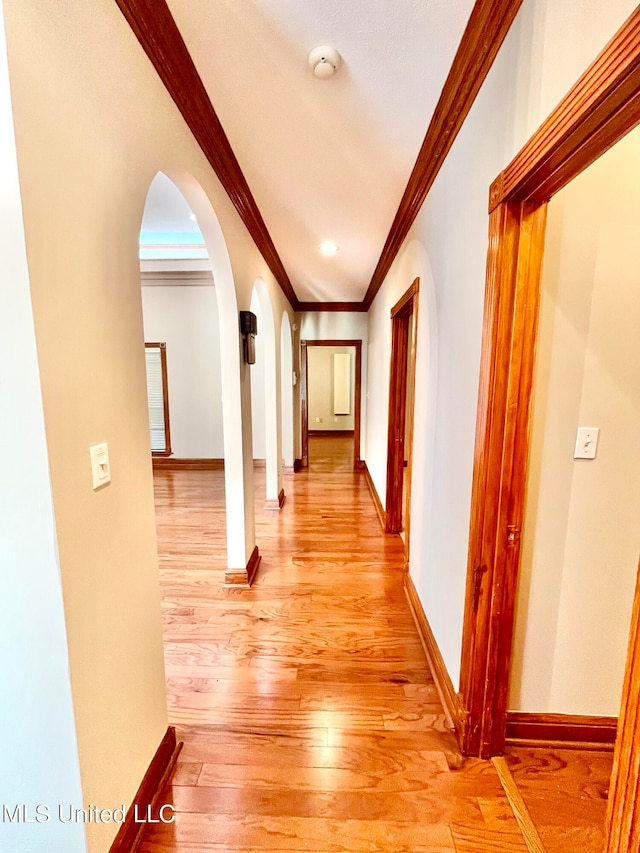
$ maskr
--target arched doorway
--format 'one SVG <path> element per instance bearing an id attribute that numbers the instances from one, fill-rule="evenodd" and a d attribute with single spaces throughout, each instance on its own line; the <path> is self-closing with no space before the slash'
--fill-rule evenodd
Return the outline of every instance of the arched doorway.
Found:
<path id="1" fill-rule="evenodd" d="M 281 442 L 278 418 L 280 389 L 278 380 L 275 325 L 271 302 L 266 283 L 261 279 L 257 279 L 252 292 L 251 310 L 258 317 L 258 333 L 256 343 L 256 363 L 251 366 L 252 408 L 254 459 L 258 464 L 264 460 L 265 470 L 265 499 L 264 508 L 278 510 L 283 506 L 285 497 L 282 482 Z"/>
<path id="2" fill-rule="evenodd" d="M 288 314 L 283 312 L 281 323 L 280 348 L 281 356 L 281 413 L 282 435 L 282 457 L 285 470 L 293 471 L 294 461 L 294 436 L 293 413 L 293 345 L 291 325 Z"/>
<path id="3" fill-rule="evenodd" d="M 141 244 L 157 254 L 163 245 L 167 253 L 183 261 L 183 272 L 209 273 L 218 315 L 216 354 L 220 381 L 218 438 L 208 436 L 210 449 L 222 449 L 226 526 L 226 583 L 248 584 L 257 565 L 258 557 L 255 542 L 251 467 L 245 465 L 243 457 L 244 437 L 241 398 L 241 371 L 237 321 L 237 300 L 229 256 L 222 230 L 212 206 L 199 184 L 187 173 L 158 173 L 151 184 L 145 208 Z M 162 210 L 155 207 L 163 197 L 168 205 L 176 204 L 177 223 L 162 218 Z M 203 299 L 211 309 L 214 302 Z M 209 347 L 208 353 L 213 358 L 213 350 Z M 204 302 L 201 295 L 195 302 Z M 202 269 L 196 269 L 198 260 Z M 153 247 L 153 234 L 157 237 Z"/>

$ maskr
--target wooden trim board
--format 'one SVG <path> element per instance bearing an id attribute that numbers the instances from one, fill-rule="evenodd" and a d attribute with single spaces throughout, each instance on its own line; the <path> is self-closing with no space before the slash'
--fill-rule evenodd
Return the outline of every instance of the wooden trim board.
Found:
<path id="1" fill-rule="evenodd" d="M 116 0 L 117 4 L 213 169 L 257 247 L 294 310 L 298 310 L 298 300 L 249 186 L 174 19 L 165 0 Z"/>
<path id="2" fill-rule="evenodd" d="M 640 7 L 638 7 L 506 168 L 497 176 L 490 189 L 489 206 L 491 210 L 504 200 L 546 201 L 592 163 L 640 121 Z"/>
<path id="3" fill-rule="evenodd" d="M 452 145 L 468 114 L 521 5 L 522 0 L 476 0 L 473 9 L 429 125 L 419 153 L 364 299 L 365 309 L 370 307 L 414 221 Z"/>
<path id="4" fill-rule="evenodd" d="M 581 748 L 613 749 L 616 738 L 617 718 L 613 717 L 517 712 L 507 711 L 506 743 L 511 745 L 554 746 Z"/>
<path id="5" fill-rule="evenodd" d="M 368 310 L 365 306 L 364 302 L 314 302 L 304 301 L 298 303 L 296 310 L 302 312 L 365 312 Z"/>
<path id="6" fill-rule="evenodd" d="M 448 725 L 455 731 L 459 743 L 462 743 L 467 714 L 457 693 L 452 682 L 414 584 L 410 574 L 406 573 L 404 582 L 405 592 L 420 639 L 444 710 Z"/>
<path id="7" fill-rule="evenodd" d="M 299 343 L 301 347 L 300 366 L 300 391 L 302 448 L 302 463 L 303 467 L 308 467 L 308 438 L 310 433 L 308 419 L 308 348 L 312 346 L 331 347 L 354 347 L 355 351 L 354 425 L 354 468 L 359 469 L 363 466 L 360 454 L 361 448 L 362 368 L 362 339 L 328 339 L 326 340 L 303 340 Z"/>
<path id="8" fill-rule="evenodd" d="M 461 671 L 461 692 L 470 714 L 464 752 L 485 757 L 502 753 L 506 729 L 506 708 L 528 458 L 531 399 L 547 200 L 636 125 L 640 118 L 640 10 L 639 6 L 558 106 L 490 187 L 489 244 L 472 499 Z"/>
<path id="9" fill-rule="evenodd" d="M 494 757 L 492 761 L 510 806 L 523 837 L 529 853 L 546 853 L 546 850 L 531 817 L 528 809 L 506 760 L 502 757 Z"/>
<path id="10" fill-rule="evenodd" d="M 476 97 L 523 0 L 476 0 L 409 180 L 363 302 L 303 302 L 299 301 L 245 177 L 168 6 L 165 0 L 116 0 L 117 4 L 186 122 L 292 307 L 298 311 L 367 311 L 386 276 Z"/>
<path id="11" fill-rule="evenodd" d="M 256 544 L 248 561 L 246 568 L 242 569 L 235 569 L 227 568 L 225 572 L 225 587 L 234 587 L 249 588 L 254 578 L 261 560 L 258 547 Z"/>
<path id="12" fill-rule="evenodd" d="M 622 701 L 609 795 L 606 829 L 607 840 L 604 853 L 638 853 L 640 849 L 640 692 L 638 688 L 640 681 L 640 568 L 639 564 L 632 614 L 629 645 L 623 687 Z"/>
<path id="13" fill-rule="evenodd" d="M 157 814 L 154 815 L 154 808 L 164 804 L 159 804 L 158 799 L 166 782 L 170 777 L 183 744 L 177 741 L 174 726 L 169 726 L 145 774 L 131 805 L 127 810 L 126 815 L 110 848 L 108 853 L 135 853 L 140 843 L 145 822 L 136 822 L 136 817 L 146 816 L 148 812 L 157 819 Z"/>
<path id="14" fill-rule="evenodd" d="M 388 416 L 386 497 L 385 505 L 386 533 L 404 533 L 405 557 L 409 561 L 411 479 L 413 450 L 412 446 L 417 344 L 417 331 L 419 278 L 416 278 L 391 310 L 391 347 Z M 409 329 L 413 324 L 413 341 L 409 352 Z M 407 382 L 410 362 L 411 383 Z M 407 493 L 407 503 L 404 507 L 405 485 Z M 407 414 L 410 419 L 407 429 Z"/>
<path id="15" fill-rule="evenodd" d="M 158 457 L 154 456 L 152 460 L 153 470 L 224 470 L 224 459 L 216 458 L 187 458 L 165 457 Z"/>
<path id="16" fill-rule="evenodd" d="M 362 467 L 366 482 L 372 497 L 381 525 L 384 531 L 386 527 L 386 516 L 385 511 L 372 478 L 365 460 L 362 460 Z"/>
<path id="17" fill-rule="evenodd" d="M 264 509 L 267 510 L 280 510 L 284 506 L 286 499 L 284 489 L 281 489 L 277 499 L 269 499 L 265 500 Z"/>

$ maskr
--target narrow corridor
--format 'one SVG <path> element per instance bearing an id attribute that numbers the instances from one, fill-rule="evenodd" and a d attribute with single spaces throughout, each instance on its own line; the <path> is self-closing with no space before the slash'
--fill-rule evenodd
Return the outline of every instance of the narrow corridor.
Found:
<path id="1" fill-rule="evenodd" d="M 256 505 L 257 539 L 263 559 L 253 589 L 224 589 L 223 475 L 220 471 L 157 472 L 156 484 L 169 716 L 184 744 L 171 787 L 161 798 L 177 809 L 175 824 L 149 827 L 141 848 L 142 853 L 279 851 L 429 853 L 527 850 L 492 763 L 461 759 L 453 735 L 447 731 L 442 710 L 404 594 L 401 539 L 383 535 L 363 474 L 351 471 L 337 451 L 342 440 L 311 439 L 310 471 L 286 477 L 287 501 L 282 512 L 268 512 Z"/>

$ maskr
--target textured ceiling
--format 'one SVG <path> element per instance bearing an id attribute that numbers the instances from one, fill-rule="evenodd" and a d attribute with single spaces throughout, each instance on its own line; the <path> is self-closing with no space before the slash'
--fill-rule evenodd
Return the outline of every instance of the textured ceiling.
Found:
<path id="1" fill-rule="evenodd" d="M 360 301 L 364 296 L 472 8 L 471 0 L 196 0 L 169 0 L 169 5 L 259 207 L 300 301 Z M 306 62 L 309 49 L 322 43 L 333 45 L 342 54 L 343 65 L 330 81 L 316 80 Z M 341 247 L 338 254 L 327 259 L 318 252 L 319 244 L 331 239 Z"/>

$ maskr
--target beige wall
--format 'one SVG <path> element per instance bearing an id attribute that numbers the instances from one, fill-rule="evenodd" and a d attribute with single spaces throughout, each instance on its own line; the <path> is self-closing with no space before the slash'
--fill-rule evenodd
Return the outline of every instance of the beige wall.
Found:
<path id="1" fill-rule="evenodd" d="M 0 444 L 4 451 L 0 490 L 0 671 L 3 675 L 0 696 L 0 731 L 4 732 L 0 776 L 0 803 L 12 813 L 16 806 L 23 803 L 32 820 L 38 805 L 50 805 L 50 821 L 22 823 L 2 819 L 0 835 L 3 851 L 47 850 L 51 853 L 84 853 L 86 849 L 83 825 L 59 823 L 54 803 L 81 803 L 80 773 L 68 663 L 68 653 L 49 466 L 30 291 L 8 79 L 3 20 L 0 13 L 0 217 L 0 267 L 3 273 L 0 288 Z"/>
<path id="2" fill-rule="evenodd" d="M 614 715 L 618 713 L 625 662 L 632 600 L 640 547 L 640 458 L 636 451 L 640 403 L 640 131 L 634 131 L 554 198 L 549 208 L 532 421 L 532 436 L 510 698 L 513 710 Z M 573 459 L 577 426 L 601 428 L 596 460 Z"/>
<path id="3" fill-rule="evenodd" d="M 586 0 L 526 0 L 418 216 L 369 312 L 367 411 L 364 457 L 383 502 L 385 493 L 390 332 L 389 310 L 416 277 L 421 277 L 420 292 L 412 486 L 411 561 L 410 572 L 455 686 L 459 680 L 478 383 L 488 235 L 487 199 L 490 185 L 634 9 L 634 0 Z"/>
<path id="4" fill-rule="evenodd" d="M 22 197 L 62 580 L 72 686 L 84 802 L 107 808 L 130 801 L 167 726 L 151 469 L 148 447 L 142 318 L 137 241 L 147 190 L 156 172 L 195 178 L 212 202 L 227 242 L 237 294 L 237 308 L 248 309 L 253 282 L 262 275 L 279 315 L 290 308 L 117 7 L 111 0 L 60 0 L 54 4 L 40 0 L 6 0 L 5 13 Z M 109 442 L 113 482 L 98 492 L 91 491 L 88 446 L 103 441 Z M 241 367 L 242 430 L 234 425 L 239 451 L 250 461 L 249 385 L 246 368 Z M 246 526 L 238 539 L 242 558 L 254 544 L 250 462 L 244 468 Z M 87 826 L 90 851 L 104 851 L 115 833 L 113 825 Z M 236 315 L 228 325 L 230 340 L 238 341 Z"/>

